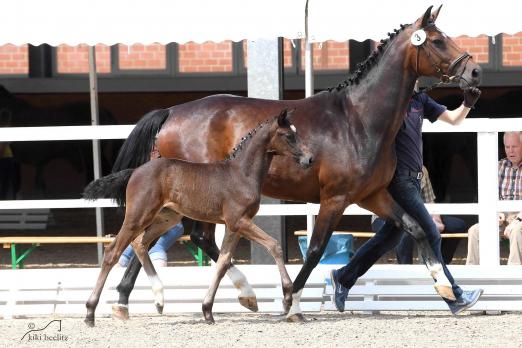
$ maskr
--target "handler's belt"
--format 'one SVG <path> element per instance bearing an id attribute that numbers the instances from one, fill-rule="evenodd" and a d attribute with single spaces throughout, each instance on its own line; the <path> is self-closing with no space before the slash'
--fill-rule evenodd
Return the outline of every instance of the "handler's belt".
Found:
<path id="1" fill-rule="evenodd" d="M 423 172 L 416 172 L 414 171 L 397 169 L 396 172 L 400 175 L 404 175 L 409 176 L 416 179 L 421 180 L 423 176 Z"/>

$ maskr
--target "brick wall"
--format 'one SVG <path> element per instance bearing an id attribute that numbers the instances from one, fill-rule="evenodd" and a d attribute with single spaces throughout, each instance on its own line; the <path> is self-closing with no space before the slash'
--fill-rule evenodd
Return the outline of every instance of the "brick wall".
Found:
<path id="1" fill-rule="evenodd" d="M 202 72 L 231 72 L 233 67 L 232 56 L 232 42 L 228 41 L 220 43 L 209 42 L 201 44 L 191 43 L 179 45 L 179 69 L 181 73 Z M 141 70 L 152 69 L 166 69 L 166 47 L 158 44 L 151 45 L 133 45 L 129 51 L 123 44 L 119 48 L 120 69 L 137 69 Z M 328 41 L 321 45 L 314 44 L 313 62 L 315 70 L 348 70 L 348 43 Z M 63 45 L 57 48 L 57 68 L 59 73 L 88 73 L 88 47 L 84 45 L 73 47 Z M 0 46 L 0 75 L 28 74 L 28 50 L 27 45 L 18 47 L 11 45 Z M 502 62 L 504 66 L 522 66 L 522 32 L 516 35 L 503 35 L 503 53 Z M 471 54 L 478 63 L 488 63 L 490 59 L 488 52 L 488 38 L 484 36 L 473 38 L 465 36 L 454 38 L 456 43 Z M 97 68 L 100 73 L 111 73 L 110 54 L 110 47 L 102 45 L 96 45 Z M 291 40 L 284 39 L 284 67 L 292 67 L 293 50 Z M 245 67 L 247 60 L 247 51 L 244 43 L 244 49 Z"/>
<path id="2" fill-rule="evenodd" d="M 453 39 L 458 46 L 472 55 L 475 62 L 480 63 L 489 63 L 489 41 L 487 35 L 480 35 L 482 36 L 476 37 L 461 36 Z"/>
<path id="3" fill-rule="evenodd" d="M 190 43 L 179 45 L 179 71 L 183 73 L 198 72 L 232 72 L 232 41 L 219 42 L 221 43 L 207 42 L 202 44 Z"/>
<path id="4" fill-rule="evenodd" d="M 135 44 L 130 47 L 126 45 L 119 45 L 119 68 L 123 70 L 134 70 L 157 69 L 166 69 L 166 46 L 159 44 L 144 45 L 140 44 Z"/>
<path id="5" fill-rule="evenodd" d="M 522 66 L 522 31 L 514 35 L 509 35 L 503 34 L 503 66 Z"/>
<path id="6" fill-rule="evenodd" d="M 86 45 L 72 46 L 62 45 L 57 47 L 57 69 L 58 73 L 68 74 L 69 73 L 88 73 L 89 69 L 88 60 L 88 46 Z M 110 47 L 103 45 L 96 45 L 95 49 L 97 73 L 107 73 L 111 72 L 110 57 Z"/>
<path id="7" fill-rule="evenodd" d="M 8 45 L 0 46 L 0 74 L 28 74 L 28 45 L 16 46 L 9 44 Z"/>
<path id="8" fill-rule="evenodd" d="M 317 43 L 312 44 L 312 57 L 314 70 L 349 70 L 349 49 L 348 42 L 343 42 L 327 41 L 321 44 Z M 300 68 L 304 69 L 304 52 L 305 54 L 304 40 L 302 40 L 301 45 L 302 54 L 301 55 L 301 60 L 302 64 Z"/>

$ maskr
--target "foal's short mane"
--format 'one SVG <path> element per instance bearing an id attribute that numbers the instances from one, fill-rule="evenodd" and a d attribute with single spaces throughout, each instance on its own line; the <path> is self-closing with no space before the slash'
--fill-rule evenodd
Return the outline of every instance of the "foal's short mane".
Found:
<path id="1" fill-rule="evenodd" d="M 241 151 L 247 142 L 255 135 L 258 130 L 262 128 L 265 124 L 267 124 L 279 116 L 274 116 L 276 117 L 269 118 L 263 121 L 250 131 L 249 130 L 248 134 L 241 138 L 240 142 L 234 147 L 232 151 L 224 160 L 225 161 L 234 160 Z"/>
<path id="2" fill-rule="evenodd" d="M 339 91 L 346 87 L 353 85 L 357 85 L 363 77 L 373 66 L 377 65 L 379 59 L 382 55 L 382 53 L 387 45 L 391 41 L 402 31 L 406 28 L 412 24 L 401 24 L 400 29 L 396 29 L 392 32 L 388 34 L 389 38 L 384 39 L 380 40 L 380 44 L 376 47 L 378 48 L 372 52 L 364 62 L 356 64 L 357 70 L 352 73 L 347 79 L 340 83 L 336 87 L 332 87 L 328 88 L 330 92 L 335 89 Z"/>

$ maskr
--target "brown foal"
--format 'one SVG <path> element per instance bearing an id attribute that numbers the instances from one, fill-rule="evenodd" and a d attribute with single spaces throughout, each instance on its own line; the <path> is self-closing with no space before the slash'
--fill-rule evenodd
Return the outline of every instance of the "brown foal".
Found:
<path id="1" fill-rule="evenodd" d="M 232 256 L 240 237 L 257 242 L 266 248 L 274 258 L 280 272 L 284 297 L 283 304 L 286 312 L 292 304 L 292 282 L 285 268 L 281 247 L 278 242 L 253 223 L 252 219 L 259 209 L 262 182 L 267 174 L 274 155 L 290 156 L 303 167 L 309 167 L 312 162 L 311 154 L 298 138 L 296 128 L 288 120 L 286 108 L 276 117 L 263 122 L 246 136 L 226 160 L 206 164 L 163 158 L 150 161 L 134 170 L 130 169 L 109 175 L 93 182 L 85 189 L 84 196 L 88 199 L 100 198 L 107 189 L 126 184 L 126 209 L 124 222 L 114 241 L 106 247 L 102 267 L 95 287 L 86 304 L 87 310 L 85 321 L 87 325 L 94 326 L 94 314 L 103 287 L 109 272 L 116 263 L 124 249 L 131 243 L 151 282 L 155 298 L 155 304 L 161 314 L 163 307 L 163 288 L 147 252 L 149 244 L 171 227 L 175 225 L 185 216 L 201 221 L 225 224 L 227 229 L 217 263 L 217 270 L 201 306 L 206 322 L 214 323 L 212 308 L 216 292 L 221 279 L 230 265 Z"/>

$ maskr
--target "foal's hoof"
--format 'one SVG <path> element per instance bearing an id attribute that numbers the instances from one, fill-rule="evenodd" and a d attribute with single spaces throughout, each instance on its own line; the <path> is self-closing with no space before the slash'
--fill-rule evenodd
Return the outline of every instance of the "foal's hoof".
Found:
<path id="1" fill-rule="evenodd" d="M 122 320 L 129 320 L 129 314 L 128 307 L 123 305 L 117 304 L 113 304 L 112 307 L 112 313 L 113 317 Z"/>
<path id="2" fill-rule="evenodd" d="M 159 304 L 155 304 L 157 312 L 161 315 L 163 312 L 164 306 Z"/>
<path id="3" fill-rule="evenodd" d="M 302 323 L 306 322 L 306 320 L 302 313 L 297 313 L 286 317 L 286 320 L 287 322 Z"/>
<path id="4" fill-rule="evenodd" d="M 252 297 L 238 297 L 239 303 L 244 307 L 248 309 L 253 312 L 257 312 L 258 310 L 257 298 L 254 296 Z"/>
<path id="5" fill-rule="evenodd" d="M 434 285 L 436 291 L 442 298 L 447 299 L 451 301 L 455 301 L 456 299 L 451 286 L 443 285 Z"/>
<path id="6" fill-rule="evenodd" d="M 95 325 L 95 323 L 94 318 L 87 318 L 87 316 L 84 320 L 85 324 L 89 327 L 94 327 Z"/>

